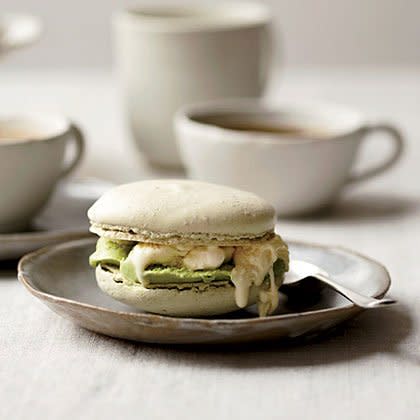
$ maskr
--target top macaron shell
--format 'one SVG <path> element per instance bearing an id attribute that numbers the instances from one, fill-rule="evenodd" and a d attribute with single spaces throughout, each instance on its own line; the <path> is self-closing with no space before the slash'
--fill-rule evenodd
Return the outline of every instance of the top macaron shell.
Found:
<path id="1" fill-rule="evenodd" d="M 174 238 L 181 239 L 187 237 L 191 240 L 236 240 L 257 239 L 274 232 L 275 214 L 274 208 L 266 201 L 251 193 L 223 186 L 203 182 L 184 180 L 149 180 L 122 185 L 114 188 L 103 195 L 88 211 L 92 231 L 100 235 L 122 239 L 157 242 Z"/>

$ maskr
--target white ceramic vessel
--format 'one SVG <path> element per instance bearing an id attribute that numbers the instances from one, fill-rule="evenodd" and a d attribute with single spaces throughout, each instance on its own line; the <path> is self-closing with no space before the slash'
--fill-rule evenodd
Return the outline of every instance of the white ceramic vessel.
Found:
<path id="1" fill-rule="evenodd" d="M 30 221 L 46 202 L 50 195 L 57 181 L 71 172 L 81 159 L 84 147 L 83 135 L 77 127 L 64 117 L 52 115 L 45 115 L 30 114 L 17 116 L 0 116 L 0 123 L 0 232 L 15 232 L 26 228 Z M 70 140 L 75 141 L 76 149 L 71 162 L 63 163 L 66 147 Z"/>
<path id="2" fill-rule="evenodd" d="M 127 117 L 136 144 L 150 162 L 160 165 L 178 167 L 181 163 L 173 132 L 172 121 L 174 113 L 180 106 L 197 101 L 228 97 L 252 97 L 261 95 L 266 80 L 270 55 L 269 26 L 270 14 L 263 4 L 243 2 L 217 3 L 209 2 L 197 4 L 191 2 L 188 6 L 144 6 L 122 11 L 116 14 L 114 20 L 114 49 L 118 73 L 121 80 Z"/>
<path id="3" fill-rule="evenodd" d="M 403 145 L 402 136 L 394 126 L 382 123 L 370 123 L 359 112 L 338 106 L 318 103 L 286 103 L 276 106 L 263 105 L 255 101 L 237 100 L 215 102 L 186 106 L 176 114 L 175 125 L 181 156 L 191 178 L 229 185 L 257 193 L 271 202 L 279 214 L 285 216 L 306 214 L 323 208 L 331 204 L 345 185 L 357 183 L 382 173 L 394 165 L 401 156 Z M 352 169 L 360 145 L 373 131 L 388 134 L 387 139 L 394 143 L 394 151 L 382 163 L 359 174 L 353 174 Z M 255 125 L 279 125 L 305 127 L 328 132 L 328 139 L 301 137 L 295 134 L 287 135 L 224 128 L 216 124 L 227 125 L 239 122 Z"/>
<path id="4" fill-rule="evenodd" d="M 0 54 L 8 52 L 12 50 L 26 46 L 38 40 L 42 30 L 42 25 L 40 20 L 36 17 L 28 15 L 5 13 L 0 14 Z"/>

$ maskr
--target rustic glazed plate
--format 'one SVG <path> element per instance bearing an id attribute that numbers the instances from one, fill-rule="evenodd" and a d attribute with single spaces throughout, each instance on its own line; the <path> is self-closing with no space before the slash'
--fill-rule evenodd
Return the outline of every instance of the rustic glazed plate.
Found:
<path id="1" fill-rule="evenodd" d="M 88 264 L 88 256 L 94 251 L 95 239 L 88 238 L 64 243 L 44 248 L 26 256 L 19 263 L 19 279 L 31 294 L 42 301 L 55 312 L 89 330 L 115 337 L 138 341 L 157 343 L 228 343 L 278 339 L 282 338 L 287 339 L 318 334 L 354 316 L 362 311 L 344 298 L 329 289 L 323 289 L 319 295 L 312 290 L 313 295 L 308 297 L 304 285 L 298 294 L 307 305 L 297 311 L 292 309 L 300 306 L 284 296 L 277 314 L 263 318 L 257 318 L 253 309 L 243 310 L 216 318 L 206 319 L 179 318 L 149 314 L 135 310 L 103 294 L 97 286 L 93 270 Z M 336 280 L 361 293 L 374 297 L 384 296 L 390 285 L 390 278 L 385 268 L 376 262 L 353 252 L 338 247 L 326 247 L 305 243 L 289 242 L 291 257 L 315 263 L 330 273 Z"/>
<path id="2" fill-rule="evenodd" d="M 45 246 L 80 238 L 91 236 L 88 231 L 89 224 L 86 214 L 87 210 L 99 196 L 112 186 L 107 182 L 91 179 L 76 181 L 59 183 L 55 192 L 45 208 L 34 220 L 28 231 L 15 233 L 0 234 L 0 260 L 16 259 L 27 253 Z"/>

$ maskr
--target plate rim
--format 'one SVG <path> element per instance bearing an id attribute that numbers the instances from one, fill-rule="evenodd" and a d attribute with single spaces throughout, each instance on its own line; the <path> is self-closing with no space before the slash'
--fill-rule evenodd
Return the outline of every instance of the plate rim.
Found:
<path id="1" fill-rule="evenodd" d="M 31 294 L 42 301 L 47 301 L 56 304 L 61 304 L 70 305 L 84 309 L 91 310 L 95 310 L 104 313 L 136 319 L 137 322 L 144 321 L 149 325 L 155 321 L 157 326 L 159 322 L 185 323 L 189 325 L 207 326 L 222 325 L 263 324 L 289 319 L 301 317 L 305 317 L 335 313 L 342 313 L 352 310 L 361 312 L 367 310 L 350 302 L 343 306 L 298 312 L 274 315 L 274 316 L 239 319 L 214 319 L 183 317 L 178 317 L 148 313 L 141 313 L 115 310 L 54 295 L 47 292 L 41 291 L 33 285 L 25 268 L 29 264 L 34 260 L 58 248 L 85 244 L 89 242 L 93 242 L 95 238 L 90 237 L 63 242 L 47 246 L 34 251 L 23 256 L 18 263 L 18 271 L 17 275 L 18 279 Z M 286 243 L 320 248 L 326 250 L 339 250 L 361 258 L 380 267 L 384 273 L 385 286 L 382 290 L 371 296 L 377 298 L 381 298 L 389 291 L 391 284 L 391 279 L 388 269 L 381 263 L 365 255 L 342 246 L 327 245 L 297 240 L 286 240 Z"/>

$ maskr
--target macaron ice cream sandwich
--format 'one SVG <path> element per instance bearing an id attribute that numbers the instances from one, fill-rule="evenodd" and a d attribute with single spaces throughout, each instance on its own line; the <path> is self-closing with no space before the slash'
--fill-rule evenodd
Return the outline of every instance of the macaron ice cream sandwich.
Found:
<path id="1" fill-rule="evenodd" d="M 95 268 L 97 283 L 102 290 L 115 299 L 148 312 L 181 317 L 200 317 L 224 314 L 257 303 L 260 316 L 265 316 L 275 311 L 279 301 L 279 287 L 288 268 L 289 258 L 287 244 L 274 232 L 275 214 L 273 207 L 261 198 L 251 193 L 223 186 L 187 180 L 151 180 L 122 185 L 109 190 L 87 211 L 91 225 L 90 230 L 99 236 L 95 251 L 90 257 L 90 264 Z"/>

